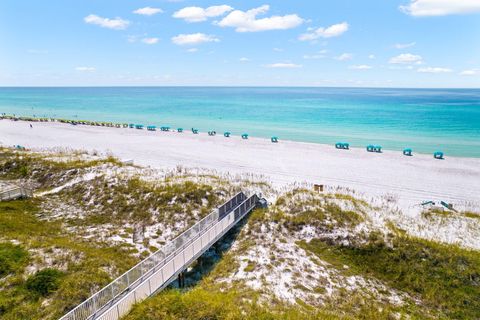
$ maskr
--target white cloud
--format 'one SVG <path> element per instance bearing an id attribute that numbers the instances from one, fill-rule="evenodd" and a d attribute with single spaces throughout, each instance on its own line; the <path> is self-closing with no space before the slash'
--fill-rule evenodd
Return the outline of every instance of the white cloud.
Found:
<path id="1" fill-rule="evenodd" d="M 253 32 L 273 30 L 281 30 L 290 29 L 298 26 L 305 21 L 296 14 L 290 14 L 282 16 L 273 16 L 257 19 L 257 15 L 266 13 L 270 9 L 270 5 L 264 5 L 247 11 L 236 10 L 231 12 L 219 22 L 216 24 L 222 27 L 233 27 L 238 32 Z"/>
<path id="2" fill-rule="evenodd" d="M 111 29 L 120 30 L 126 29 L 129 25 L 131 23 L 127 20 L 124 20 L 118 17 L 113 19 L 105 18 L 92 14 L 90 14 L 84 18 L 84 21 L 89 24 L 92 24 Z"/>
<path id="3" fill-rule="evenodd" d="M 141 41 L 146 44 L 151 45 L 155 44 L 159 42 L 159 38 L 151 37 L 153 38 L 143 38 Z"/>
<path id="4" fill-rule="evenodd" d="M 220 40 L 214 36 L 213 35 L 209 35 L 202 33 L 196 33 L 192 34 L 180 34 L 176 36 L 171 39 L 174 44 L 181 45 L 193 45 L 210 42 L 219 42 Z"/>
<path id="5" fill-rule="evenodd" d="M 421 68 L 417 69 L 417 72 L 424 73 L 448 73 L 452 72 L 452 70 L 448 68 L 436 67 L 424 67 L 426 68 Z"/>
<path id="6" fill-rule="evenodd" d="M 269 64 L 265 65 L 265 67 L 270 68 L 298 68 L 302 67 L 302 65 L 291 63 L 272 63 L 274 64 Z"/>
<path id="7" fill-rule="evenodd" d="M 410 15 L 415 16 L 441 16 L 453 14 L 465 14 L 469 13 L 480 12 L 480 1 L 476 0 L 411 0 L 409 4 L 400 6 L 399 9 L 403 12 Z"/>
<path id="8" fill-rule="evenodd" d="M 394 64 L 421 64 L 422 62 L 422 58 L 420 55 L 416 55 L 408 53 L 404 53 L 397 56 L 393 57 L 389 60 L 389 63 Z"/>
<path id="9" fill-rule="evenodd" d="M 140 8 L 132 12 L 135 14 L 150 16 L 160 13 L 163 13 L 163 10 L 159 8 L 145 7 L 144 8 Z"/>
<path id="10" fill-rule="evenodd" d="M 411 47 L 413 47 L 416 43 L 417 42 L 413 42 L 409 43 L 403 43 L 405 44 L 399 43 L 398 43 L 393 46 L 397 49 L 405 49 Z"/>
<path id="11" fill-rule="evenodd" d="M 350 53 L 344 53 L 334 58 L 335 59 L 341 61 L 351 60 L 353 57 L 354 56 Z"/>
<path id="12" fill-rule="evenodd" d="M 480 69 L 472 69 L 468 70 L 465 70 L 459 73 L 460 75 L 465 76 L 479 75 L 480 73 Z"/>
<path id="13" fill-rule="evenodd" d="M 282 52 L 285 50 L 281 48 L 273 48 L 273 51 L 278 52 Z"/>
<path id="14" fill-rule="evenodd" d="M 196 7 L 194 6 L 182 8 L 181 10 L 175 12 L 172 17 L 176 18 L 183 19 L 188 22 L 200 22 L 205 21 L 209 18 L 224 15 L 224 14 L 234 9 L 230 6 L 226 5 L 221 5 L 217 6 L 211 6 L 207 8 Z"/>
<path id="15" fill-rule="evenodd" d="M 248 62 L 251 60 L 249 58 L 243 57 L 238 60 L 241 62 Z"/>
<path id="16" fill-rule="evenodd" d="M 368 65 L 353 65 L 349 67 L 350 69 L 359 70 L 365 70 L 372 69 L 372 66 Z"/>
<path id="17" fill-rule="evenodd" d="M 186 50 L 187 52 L 192 53 L 198 52 L 198 48 L 190 48 Z"/>
<path id="18" fill-rule="evenodd" d="M 367 57 L 370 59 L 376 59 L 376 56 L 373 54 L 371 54 Z"/>
<path id="19" fill-rule="evenodd" d="M 299 40 L 302 41 L 310 41 L 315 40 L 319 38 L 327 38 L 336 37 L 341 35 L 346 32 L 349 28 L 349 24 L 347 22 L 343 22 L 341 23 L 332 25 L 326 28 L 321 27 L 316 29 L 310 29 L 311 32 L 308 32 L 303 34 L 299 36 Z"/>
<path id="20" fill-rule="evenodd" d="M 96 71 L 96 68 L 92 67 L 82 66 L 78 67 L 76 67 L 75 70 L 81 72 L 92 72 Z"/>

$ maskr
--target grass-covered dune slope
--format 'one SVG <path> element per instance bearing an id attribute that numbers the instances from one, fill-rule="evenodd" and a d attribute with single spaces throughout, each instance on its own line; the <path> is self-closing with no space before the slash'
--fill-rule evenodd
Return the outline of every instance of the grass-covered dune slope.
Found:
<path id="1" fill-rule="evenodd" d="M 171 170 L 159 170 L 122 164 L 114 158 L 81 152 L 62 151 L 37 153 L 0 149 L 0 181 L 27 185 L 35 189 L 35 198 L 0 202 L 0 319 L 56 319 L 87 297 L 200 219 L 239 190 L 261 192 L 272 203 L 267 210 L 255 210 L 245 222 L 202 257 L 187 273 L 187 289 L 170 288 L 136 306 L 125 319 L 428 319 L 480 319 L 480 219 L 476 212 L 462 213 L 427 211 L 416 221 L 411 221 L 388 199 L 368 199 L 349 190 L 330 188 L 324 193 L 312 192 L 310 186 L 297 185 L 278 190 L 271 187 L 265 177 L 221 175 L 199 169 L 175 168 Z M 452 224 L 458 230 L 446 235 Z"/>

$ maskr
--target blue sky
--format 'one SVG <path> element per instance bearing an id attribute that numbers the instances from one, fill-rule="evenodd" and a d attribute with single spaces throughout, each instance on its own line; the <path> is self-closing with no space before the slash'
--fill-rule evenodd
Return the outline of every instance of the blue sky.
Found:
<path id="1" fill-rule="evenodd" d="M 0 5 L 0 86 L 189 85 L 318 86 L 413 87 L 480 87 L 480 0 L 351 0 L 267 1 L 113 0 L 1 0 Z"/>

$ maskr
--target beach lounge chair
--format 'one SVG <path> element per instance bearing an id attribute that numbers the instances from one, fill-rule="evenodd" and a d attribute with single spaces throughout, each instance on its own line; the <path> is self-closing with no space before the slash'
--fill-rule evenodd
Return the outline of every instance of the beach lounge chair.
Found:
<path id="1" fill-rule="evenodd" d="M 216 131 L 208 131 L 208 135 L 211 136 L 215 136 L 216 135 Z"/>
<path id="2" fill-rule="evenodd" d="M 440 151 L 435 151 L 433 155 L 435 159 L 444 159 L 444 153 Z"/>
<path id="3" fill-rule="evenodd" d="M 224 132 L 224 137 L 228 137 L 226 138 L 230 137 L 231 133 L 227 131 L 228 132 Z"/>
<path id="4" fill-rule="evenodd" d="M 199 132 L 199 130 L 195 128 L 193 128 L 191 129 L 193 134 L 198 134 Z"/>
<path id="5" fill-rule="evenodd" d="M 177 128 L 177 132 L 182 133 L 183 132 L 183 128 Z"/>
<path id="6" fill-rule="evenodd" d="M 335 145 L 336 148 L 339 149 L 343 149 L 348 150 L 349 148 L 349 143 L 339 142 L 338 141 Z"/>
<path id="7" fill-rule="evenodd" d="M 408 156 L 412 156 L 412 150 L 411 148 L 407 148 L 403 150 L 403 155 Z"/>
<path id="8" fill-rule="evenodd" d="M 248 139 L 248 134 L 246 133 L 244 133 L 241 135 L 242 139 Z"/>
<path id="9" fill-rule="evenodd" d="M 278 137 L 274 136 L 271 137 L 271 142 L 274 143 L 278 143 Z"/>

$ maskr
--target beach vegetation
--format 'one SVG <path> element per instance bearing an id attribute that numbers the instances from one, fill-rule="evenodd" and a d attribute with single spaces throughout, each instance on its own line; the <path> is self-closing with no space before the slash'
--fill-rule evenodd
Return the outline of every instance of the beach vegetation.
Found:
<path id="1" fill-rule="evenodd" d="M 448 245 L 411 237 L 397 237 L 390 245 L 377 239 L 362 245 L 340 245 L 330 241 L 316 240 L 309 242 L 299 242 L 300 247 L 316 254 L 320 259 L 327 261 L 340 269 L 344 265 L 350 266 L 345 272 L 352 274 L 359 274 L 374 277 L 383 281 L 394 289 L 400 290 L 420 299 L 422 304 L 431 310 L 437 310 L 439 317 L 455 319 L 476 319 L 480 317 L 480 255 L 477 251 L 468 250 L 452 245 Z"/>

